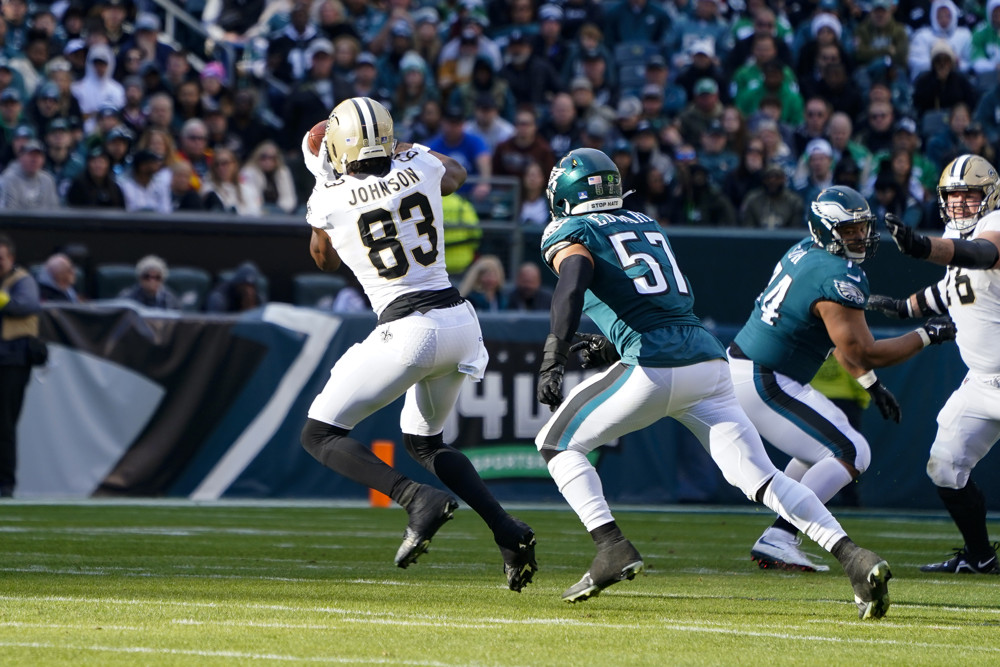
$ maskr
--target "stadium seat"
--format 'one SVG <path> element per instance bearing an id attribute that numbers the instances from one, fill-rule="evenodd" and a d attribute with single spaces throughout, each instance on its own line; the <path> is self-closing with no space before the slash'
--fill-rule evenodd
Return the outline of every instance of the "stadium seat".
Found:
<path id="1" fill-rule="evenodd" d="M 95 299 L 112 299 L 117 298 L 120 292 L 136 282 L 135 266 L 131 264 L 101 264 L 95 268 Z"/>
<path id="2" fill-rule="evenodd" d="M 199 311 L 212 284 L 211 276 L 209 272 L 196 267 L 178 266 L 169 268 L 166 284 L 180 299 L 182 311 L 190 312 Z"/>
<path id="3" fill-rule="evenodd" d="M 300 306 L 315 307 L 322 305 L 328 308 L 332 303 L 337 293 L 347 284 L 346 279 L 338 275 L 326 273 L 304 273 L 293 276 L 293 303 Z"/>

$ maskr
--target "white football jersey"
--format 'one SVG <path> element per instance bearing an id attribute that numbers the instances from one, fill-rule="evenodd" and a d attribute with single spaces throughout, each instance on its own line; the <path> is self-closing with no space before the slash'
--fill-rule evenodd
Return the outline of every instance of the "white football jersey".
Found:
<path id="1" fill-rule="evenodd" d="M 989 375 L 1000 375 L 1000 273 L 1000 269 L 978 270 L 954 267 L 948 267 L 945 276 L 938 284 L 938 289 L 946 300 L 949 312 L 956 325 L 957 331 L 956 339 L 963 361 L 971 371 Z M 1000 231 L 1000 211 L 994 211 L 979 220 L 970 238 L 974 238 L 985 231 Z M 944 238 L 959 238 L 959 233 L 947 229 Z"/>
<path id="2" fill-rule="evenodd" d="M 403 294 L 423 290 L 437 291 L 452 287 L 445 265 L 441 181 L 445 172 L 444 165 L 421 145 L 393 156 L 391 170 L 383 177 L 338 176 L 332 179 L 318 179 L 308 202 L 306 218 L 310 225 L 326 232 L 339 256 L 358 279 L 377 314 L 381 314 L 388 304 Z"/>

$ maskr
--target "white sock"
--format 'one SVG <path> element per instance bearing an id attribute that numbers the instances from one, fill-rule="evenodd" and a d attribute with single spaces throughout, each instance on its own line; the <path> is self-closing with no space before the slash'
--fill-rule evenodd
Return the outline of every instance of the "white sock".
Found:
<path id="1" fill-rule="evenodd" d="M 805 485 L 813 491 L 819 500 L 825 504 L 841 489 L 853 480 L 851 474 L 837 458 L 829 457 L 819 461 L 809 468 L 799 480 L 801 484 Z"/>
<path id="2" fill-rule="evenodd" d="M 557 455 L 548 462 L 548 469 L 560 492 L 577 515 L 587 530 L 591 531 L 614 520 L 604 495 L 601 481 L 594 467 L 581 452 L 567 450 Z"/>
<path id="3" fill-rule="evenodd" d="M 805 473 L 809 470 L 809 465 L 799 459 L 794 458 L 789 461 L 784 470 L 785 475 L 796 481 L 800 481 Z"/>
<path id="4" fill-rule="evenodd" d="M 764 493 L 763 503 L 784 518 L 826 550 L 830 551 L 835 544 L 846 535 L 839 523 L 810 489 L 789 478 L 781 472 L 777 472 L 771 479 Z"/>

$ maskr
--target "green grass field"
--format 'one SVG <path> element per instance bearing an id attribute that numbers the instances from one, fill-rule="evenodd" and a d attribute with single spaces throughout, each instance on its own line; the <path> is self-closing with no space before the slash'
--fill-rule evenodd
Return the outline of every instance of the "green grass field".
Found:
<path id="1" fill-rule="evenodd" d="M 561 506 L 515 511 L 537 530 L 540 573 L 521 595 L 506 589 L 499 555 L 485 526 L 464 506 L 436 537 L 429 553 L 405 571 L 391 563 L 405 524 L 404 511 L 318 504 L 79 503 L 49 504 L 14 501 L 0 505 L 0 665 L 234 665 L 238 664 L 457 665 L 995 665 L 1000 663 L 1000 577 L 929 576 L 918 572 L 918 564 L 944 558 L 958 542 L 957 532 L 943 514 L 838 512 L 854 540 L 883 554 L 893 567 L 892 608 L 881 622 L 859 622 L 850 586 L 833 557 L 823 553 L 829 573 L 793 574 L 759 570 L 749 559 L 749 548 L 771 517 L 765 510 L 683 508 L 616 512 L 617 520 L 647 560 L 648 572 L 575 606 L 560 601 L 561 592 L 580 578 L 593 556 L 592 543 L 573 513 Z"/>

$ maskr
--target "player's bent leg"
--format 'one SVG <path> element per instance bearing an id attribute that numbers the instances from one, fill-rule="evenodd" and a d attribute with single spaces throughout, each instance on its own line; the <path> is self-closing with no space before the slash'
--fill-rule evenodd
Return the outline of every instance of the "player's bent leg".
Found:
<path id="1" fill-rule="evenodd" d="M 404 433 L 403 437 L 408 453 L 442 481 L 445 485 L 478 513 L 493 532 L 495 541 L 500 549 L 504 562 L 504 570 L 510 589 L 518 592 L 531 582 L 534 574 L 538 569 L 535 553 L 536 538 L 531 528 L 506 512 L 486 486 L 470 461 L 463 453 L 445 444 L 441 433 L 430 436 L 422 436 Z"/>
<path id="2" fill-rule="evenodd" d="M 301 444 L 305 450 L 324 466 L 358 483 L 381 492 L 399 503 L 404 489 L 413 482 L 380 460 L 370 449 L 348 435 L 348 430 L 313 419 L 307 419 L 300 437 Z"/>

